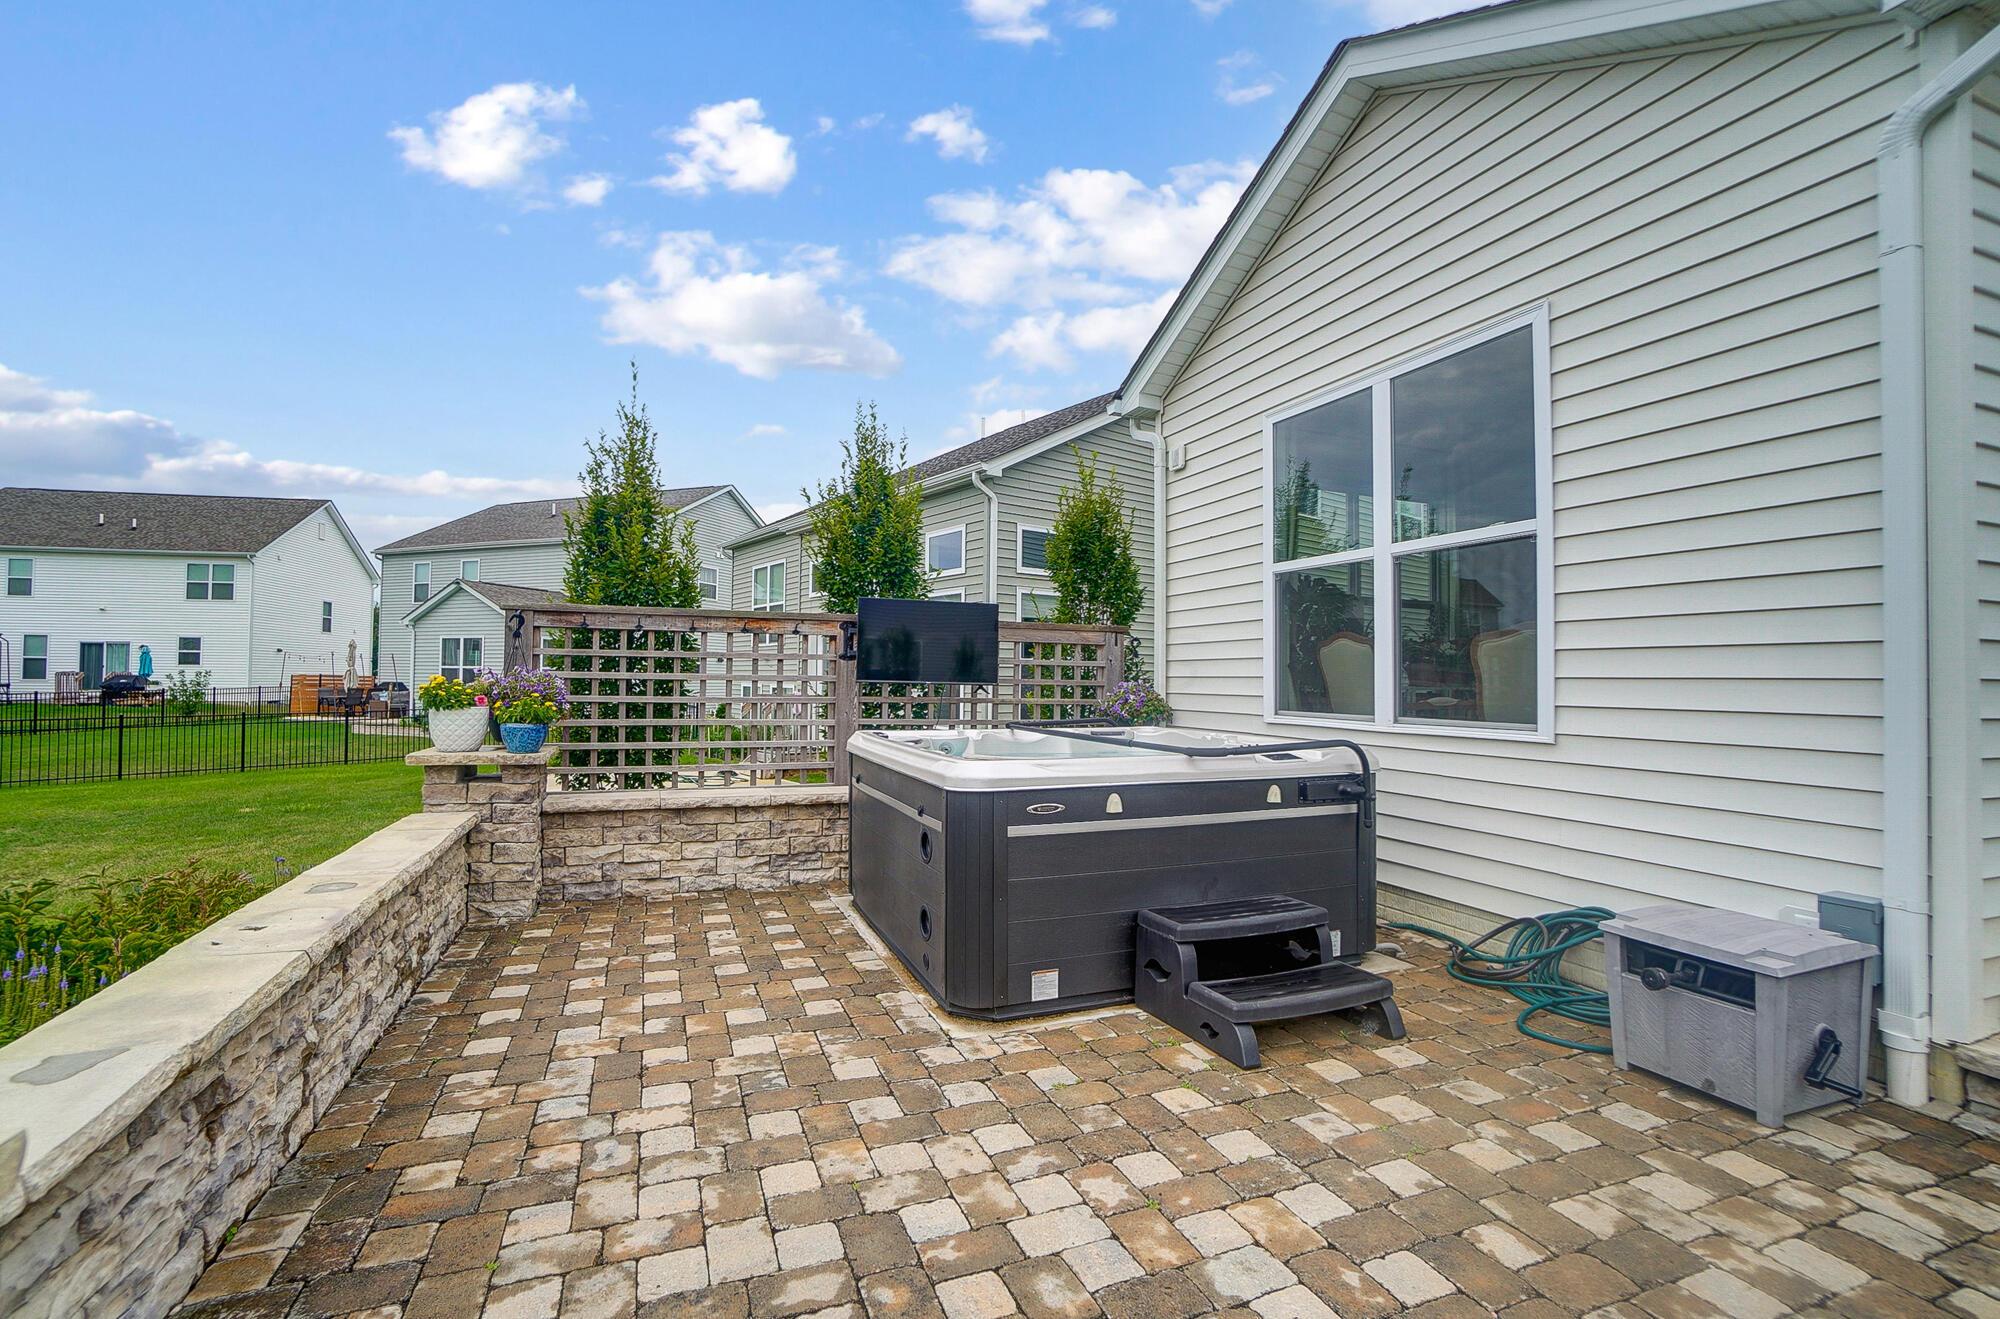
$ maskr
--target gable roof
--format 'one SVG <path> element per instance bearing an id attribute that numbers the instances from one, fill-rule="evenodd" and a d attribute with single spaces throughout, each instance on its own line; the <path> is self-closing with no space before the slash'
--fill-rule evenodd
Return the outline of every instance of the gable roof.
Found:
<path id="1" fill-rule="evenodd" d="M 176 494 L 0 487 L 0 545 L 27 548 L 177 552 L 246 555 L 258 552 L 331 501 L 325 499 Z"/>
<path id="2" fill-rule="evenodd" d="M 411 535 L 379 548 L 377 554 L 411 549 L 560 542 L 564 534 L 563 513 L 575 510 L 581 503 L 581 496 L 497 504 Z M 663 489 L 661 493 L 669 508 L 684 509 L 725 490 L 734 493 L 734 487 L 726 484 Z"/>
<path id="3" fill-rule="evenodd" d="M 1110 407 L 1118 395 L 1113 390 L 1017 424 L 905 467 L 902 473 L 920 482 L 935 482 L 937 478 L 989 464 L 1080 427 L 1115 420 Z M 729 542 L 729 547 L 755 542 L 771 534 L 787 532 L 805 523 L 810 507 L 764 525 Z"/>
<path id="4" fill-rule="evenodd" d="M 1905 7 L 1903 0 L 1747 0 L 1504 0 L 1500 3 L 1341 42 L 1129 371 L 1115 406 L 1119 414 L 1156 412 L 1180 371 L 1252 273 L 1374 97 L 1388 89 L 1458 77 L 1502 74 L 1575 58 L 1603 60 L 1665 46 L 1745 36 L 1758 32 Z"/>
<path id="5" fill-rule="evenodd" d="M 450 596 L 460 592 L 469 593 L 504 614 L 512 609 L 566 603 L 566 597 L 558 590 L 528 587 L 489 581 L 467 581 L 455 578 L 405 614 L 400 621 L 407 623 L 413 622 Z"/>

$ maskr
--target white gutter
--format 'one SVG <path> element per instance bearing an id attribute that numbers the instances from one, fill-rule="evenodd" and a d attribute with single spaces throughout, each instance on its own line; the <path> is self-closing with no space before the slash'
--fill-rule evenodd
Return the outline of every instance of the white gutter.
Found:
<path id="1" fill-rule="evenodd" d="M 999 475 L 998 468 L 989 468 L 984 472 L 974 469 L 970 474 L 971 482 L 987 500 L 986 565 L 986 601 L 998 605 L 999 509 L 999 499 L 996 493 L 984 483 L 984 474 Z"/>
<path id="2" fill-rule="evenodd" d="M 1160 419 L 1156 412 L 1151 431 L 1142 430 L 1136 417 L 1127 416 L 1128 426 L 1134 435 L 1146 439 L 1152 449 L 1153 523 L 1152 531 L 1154 558 L 1153 587 L 1153 652 L 1152 669 L 1155 688 L 1166 696 L 1166 595 L 1167 575 L 1166 504 L 1167 460 Z"/>
<path id="3" fill-rule="evenodd" d="M 1913 1108 L 1929 1101 L 1930 1004 L 1929 693 L 1926 451 L 1927 447 L 1923 176 L 1923 135 L 1932 122 L 2000 62 L 2000 28 L 1988 32 L 1894 112 L 1877 149 L 1880 236 L 1883 578 L 1883 805 L 1884 997 L 1879 1019 L 1887 1064 L 1886 1086 L 1890 1100 Z"/>

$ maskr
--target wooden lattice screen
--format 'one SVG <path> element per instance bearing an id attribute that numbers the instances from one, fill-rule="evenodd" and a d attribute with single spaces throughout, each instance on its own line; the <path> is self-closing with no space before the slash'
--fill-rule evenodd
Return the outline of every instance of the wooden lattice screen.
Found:
<path id="1" fill-rule="evenodd" d="M 837 752 L 857 729 L 1000 725 L 1015 720 L 1087 717 L 1123 672 L 1125 631 L 1054 624 L 1001 624 L 997 686 L 857 683 L 853 661 L 841 657 L 848 615 L 767 612 L 637 611 L 602 606 L 517 611 L 508 618 L 506 666 L 539 665 L 566 675 L 573 710 L 551 739 L 561 752 L 553 768 L 563 789 L 715 787 L 846 781 L 845 757 Z"/>

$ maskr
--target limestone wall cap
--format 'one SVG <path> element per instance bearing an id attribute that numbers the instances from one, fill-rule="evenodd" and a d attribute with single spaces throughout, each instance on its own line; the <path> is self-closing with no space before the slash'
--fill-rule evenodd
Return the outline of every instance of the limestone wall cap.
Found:
<path id="1" fill-rule="evenodd" d="M 511 766 L 537 766 L 549 764 L 559 752 L 558 748 L 548 747 L 536 752 L 521 754 L 511 753 L 500 747 L 490 747 L 470 752 L 447 752 L 433 748 L 410 753 L 405 758 L 407 764 L 415 766 L 471 766 L 488 765 Z"/>
<path id="2" fill-rule="evenodd" d="M 761 807 L 846 804 L 850 796 L 846 785 L 798 785 L 771 787 L 656 789 L 552 792 L 544 799 L 543 812 L 552 814 L 707 809 L 722 807 Z"/>

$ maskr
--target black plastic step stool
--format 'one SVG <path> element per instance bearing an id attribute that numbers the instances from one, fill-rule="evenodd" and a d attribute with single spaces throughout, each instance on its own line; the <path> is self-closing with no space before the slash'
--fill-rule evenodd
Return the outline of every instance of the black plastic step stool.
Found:
<path id="1" fill-rule="evenodd" d="M 1254 1024 L 1366 1007 L 1379 1014 L 1378 1033 L 1395 1040 L 1406 1034 L 1388 979 L 1335 959 L 1325 909 L 1290 897 L 1266 896 L 1139 911 L 1134 993 L 1137 1005 L 1241 1067 L 1254 1069 L 1261 1064 Z"/>

